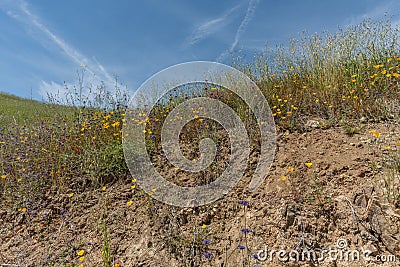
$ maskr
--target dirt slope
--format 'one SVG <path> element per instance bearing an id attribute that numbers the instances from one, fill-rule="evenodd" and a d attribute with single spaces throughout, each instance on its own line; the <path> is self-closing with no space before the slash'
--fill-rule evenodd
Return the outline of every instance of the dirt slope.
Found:
<path id="1" fill-rule="evenodd" d="M 26 211 L 13 210 L 5 205 L 0 208 L 0 266 L 96 266 L 105 266 L 103 260 L 109 248 L 112 266 L 397 266 L 392 262 L 331 260 L 327 257 L 319 263 L 315 261 L 280 261 L 275 253 L 273 263 L 258 260 L 256 254 L 267 245 L 270 250 L 295 250 L 299 252 L 325 248 L 346 241 L 344 250 L 371 250 L 371 257 L 391 255 L 400 256 L 400 202 L 389 198 L 399 190 L 399 171 L 391 171 L 386 166 L 399 155 L 400 127 L 393 123 L 365 124 L 361 132 L 349 137 L 344 128 L 322 129 L 311 123 L 310 131 L 303 133 L 279 132 L 277 152 L 273 166 L 264 183 L 256 192 L 248 193 L 243 181 L 224 199 L 205 207 L 180 209 L 155 202 L 134 185 L 129 176 L 107 187 L 73 193 L 63 192 L 38 195 L 36 201 L 32 202 Z M 369 131 L 381 134 L 379 140 Z"/>

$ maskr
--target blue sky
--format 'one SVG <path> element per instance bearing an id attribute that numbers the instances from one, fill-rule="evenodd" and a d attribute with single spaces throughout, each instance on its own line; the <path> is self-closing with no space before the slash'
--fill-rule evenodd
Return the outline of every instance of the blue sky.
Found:
<path id="1" fill-rule="evenodd" d="M 396 23 L 400 21 L 400 1 L 396 0 L 337 0 L 333 1 L 307 0 L 256 0 L 192 1 L 158 0 L 139 1 L 121 0 L 117 1 L 105 0 L 43 0 L 39 1 L 17 0 L 0 0 L 0 92 L 5 92 L 24 97 L 32 97 L 39 100 L 45 99 L 47 92 L 55 93 L 63 90 L 64 82 L 70 86 L 77 84 L 77 71 L 83 66 L 87 69 L 86 81 L 95 85 L 102 81 L 111 87 L 117 74 L 120 82 L 132 92 L 153 74 L 171 65 L 196 60 L 216 61 L 229 64 L 228 51 L 242 50 L 248 55 L 261 51 L 267 42 L 272 47 L 278 44 L 285 44 L 291 36 L 296 37 L 299 32 L 306 30 L 311 33 L 324 30 L 335 31 L 338 27 L 358 23 L 364 18 L 381 19 L 385 13 L 393 17 L 392 21 Z"/>

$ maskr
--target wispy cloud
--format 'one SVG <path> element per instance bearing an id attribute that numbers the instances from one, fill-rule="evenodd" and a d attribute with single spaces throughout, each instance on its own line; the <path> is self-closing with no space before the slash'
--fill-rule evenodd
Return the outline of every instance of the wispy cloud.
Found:
<path id="1" fill-rule="evenodd" d="M 45 39 L 43 41 L 51 40 L 57 47 L 61 49 L 67 57 L 79 66 L 84 67 L 93 77 L 93 82 L 99 83 L 102 81 L 108 86 L 112 86 L 114 82 L 113 78 L 104 67 L 95 59 L 91 59 L 84 55 L 53 32 L 41 21 L 41 19 L 30 10 L 28 3 L 23 0 L 17 0 L 13 1 L 4 1 L 0 6 L 8 16 L 18 21 L 30 30 L 35 30 L 42 34 L 34 37 L 41 39 Z M 39 85 L 40 91 L 43 97 L 46 97 L 47 93 L 52 90 L 58 91 L 65 86 L 63 86 L 54 82 L 48 83 L 42 80 Z"/>
<path id="2" fill-rule="evenodd" d="M 242 21 L 237 30 L 233 41 L 229 50 L 230 51 L 223 52 L 217 59 L 218 62 L 222 61 L 228 54 L 230 52 L 234 51 L 241 38 L 242 34 L 245 32 L 250 21 L 253 19 L 255 11 L 259 2 L 259 0 L 250 0 L 247 9 L 246 13 L 243 20 Z"/>
<path id="3" fill-rule="evenodd" d="M 388 0 L 390 1 L 373 2 L 376 4 L 370 8 L 364 13 L 357 16 L 352 17 L 348 19 L 345 24 L 348 26 L 360 23 L 363 20 L 368 18 L 369 19 L 380 19 L 386 14 L 390 17 L 392 18 L 393 25 L 399 24 L 400 22 L 400 2 L 397 0 Z"/>
<path id="4" fill-rule="evenodd" d="M 240 25 L 237 31 L 233 42 L 230 49 L 232 51 L 235 49 L 241 37 L 241 36 L 245 31 L 248 25 L 248 24 L 252 19 L 254 15 L 254 13 L 258 4 L 259 0 L 250 0 L 245 16 Z"/>
<path id="5" fill-rule="evenodd" d="M 231 22 L 233 18 L 232 14 L 240 7 L 240 3 L 225 12 L 219 17 L 211 19 L 199 25 L 193 30 L 191 35 L 187 38 L 185 40 L 183 46 L 185 48 L 192 46 L 211 35 L 217 32 L 226 26 Z"/>
<path id="6" fill-rule="evenodd" d="M 39 93 L 42 97 L 43 99 L 41 100 L 46 100 L 49 98 L 60 98 L 56 100 L 60 103 L 67 104 L 66 101 L 66 96 L 68 93 L 68 91 L 66 87 L 58 83 L 53 81 L 49 82 L 42 80 L 39 84 Z"/>

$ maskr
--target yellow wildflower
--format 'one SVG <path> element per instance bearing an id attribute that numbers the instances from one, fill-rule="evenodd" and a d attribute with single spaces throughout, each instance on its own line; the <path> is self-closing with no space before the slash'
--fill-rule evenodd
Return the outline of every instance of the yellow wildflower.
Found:
<path id="1" fill-rule="evenodd" d="M 375 137 L 378 139 L 381 137 L 381 133 L 379 132 L 374 131 L 376 130 L 370 130 L 369 133 L 370 133 Z"/>
<path id="2" fill-rule="evenodd" d="M 24 208 L 20 208 L 17 210 L 23 213 L 25 213 L 27 210 L 25 207 Z"/>
<path id="3" fill-rule="evenodd" d="M 119 126 L 121 124 L 119 123 L 121 122 L 117 121 L 115 122 L 110 126 L 114 127 L 114 128 Z"/>
<path id="4" fill-rule="evenodd" d="M 85 250 L 82 249 L 82 250 L 77 251 L 77 255 L 79 256 L 83 256 L 85 254 Z"/>
<path id="5" fill-rule="evenodd" d="M 373 68 L 378 69 L 384 66 L 382 65 L 384 64 L 377 64 L 379 65 L 374 65 Z"/>

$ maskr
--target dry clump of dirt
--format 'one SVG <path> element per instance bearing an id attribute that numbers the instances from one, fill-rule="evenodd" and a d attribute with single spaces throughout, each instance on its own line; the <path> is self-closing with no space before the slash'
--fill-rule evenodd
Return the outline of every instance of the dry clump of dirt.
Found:
<path id="1" fill-rule="evenodd" d="M 399 153 L 396 144 L 400 139 L 399 125 L 377 123 L 367 125 L 357 134 L 349 136 L 343 127 L 322 129 L 310 124 L 311 130 L 303 133 L 278 132 L 278 144 L 274 163 L 263 185 L 254 192 L 247 192 L 247 176 L 225 198 L 207 206 L 195 208 L 177 208 L 158 203 L 138 189 L 129 177 L 102 189 L 88 190 L 83 193 L 71 195 L 49 191 L 39 197 L 26 212 L 15 211 L 5 206 L 0 207 L 0 264 L 16 264 L 12 266 L 104 266 L 105 248 L 109 248 L 111 256 L 110 266 L 326 266 L 396 266 L 395 262 L 373 261 L 350 261 L 326 258 L 319 262 L 311 260 L 297 261 L 292 260 L 280 261 L 275 253 L 272 262 L 257 260 L 257 253 L 263 249 L 305 252 L 326 249 L 344 241 L 346 251 L 370 251 L 371 257 L 395 254 L 398 265 L 400 253 L 400 203 L 395 199 L 388 198 L 399 186 L 399 173 L 387 171 L 387 163 Z M 368 131 L 380 132 L 379 139 Z M 84 259 L 77 254 L 84 249 Z"/>

